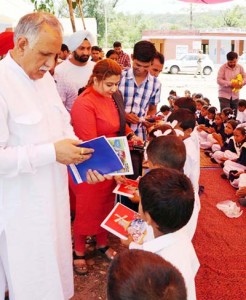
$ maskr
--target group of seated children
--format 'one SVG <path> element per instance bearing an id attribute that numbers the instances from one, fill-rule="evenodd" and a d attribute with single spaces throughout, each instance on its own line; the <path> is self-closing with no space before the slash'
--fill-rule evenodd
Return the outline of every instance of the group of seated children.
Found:
<path id="1" fill-rule="evenodd" d="M 231 108 L 225 108 L 219 113 L 215 107 L 205 105 L 201 107 L 200 100 L 197 106 L 197 128 L 200 144 L 200 148 L 205 150 L 205 154 L 211 158 L 211 162 L 220 164 L 223 169 L 222 178 L 228 179 L 233 187 L 241 189 L 245 181 L 241 179 L 241 184 L 239 184 L 240 178 L 246 170 L 246 100 L 239 100 L 237 113 L 235 114 Z M 244 206 L 246 205 L 246 193 L 242 193 L 242 191 L 238 191 L 237 194 L 239 197 L 239 203 Z"/>

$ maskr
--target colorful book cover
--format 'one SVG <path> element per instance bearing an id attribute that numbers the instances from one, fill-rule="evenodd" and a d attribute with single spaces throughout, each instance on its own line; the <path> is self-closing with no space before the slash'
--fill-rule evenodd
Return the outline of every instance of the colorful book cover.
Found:
<path id="1" fill-rule="evenodd" d="M 128 143 L 127 139 L 125 136 L 121 136 L 119 137 L 107 138 L 107 139 L 119 157 L 123 165 L 123 169 L 118 170 L 115 172 L 110 173 L 110 175 L 132 175 L 133 173 L 133 169 L 131 157 Z"/>
<path id="2" fill-rule="evenodd" d="M 79 164 L 70 164 L 68 167 L 69 172 L 70 172 L 75 183 L 78 184 L 86 181 L 86 174 L 89 169 L 96 170 L 102 175 L 111 173 L 120 170 L 124 167 L 119 157 L 116 153 L 114 149 L 108 141 L 105 136 L 102 136 L 82 143 L 78 146 L 80 147 L 91 148 L 95 150 L 90 159 L 87 160 Z"/>
<path id="3" fill-rule="evenodd" d="M 147 234 L 147 223 L 141 219 L 139 214 L 127 207 L 118 202 L 109 214 L 102 223 L 101 226 L 108 231 L 120 238 L 126 240 L 131 236 L 132 241 L 142 245 L 144 238 Z"/>
<path id="4" fill-rule="evenodd" d="M 123 183 L 118 184 L 114 190 L 113 189 L 113 193 L 114 193 L 125 196 L 132 198 L 138 189 L 138 182 L 139 181 L 126 178 L 126 181 Z"/>

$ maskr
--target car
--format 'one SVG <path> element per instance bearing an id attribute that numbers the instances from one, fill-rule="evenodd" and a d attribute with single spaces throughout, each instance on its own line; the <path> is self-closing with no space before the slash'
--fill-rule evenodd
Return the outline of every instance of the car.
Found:
<path id="1" fill-rule="evenodd" d="M 197 67 L 198 53 L 188 53 L 184 55 L 179 59 L 166 60 L 164 66 L 164 72 L 167 72 L 172 74 L 176 74 L 180 72 L 186 72 L 195 74 Z M 202 71 L 204 75 L 210 75 L 214 69 L 214 65 L 212 60 L 211 60 L 207 54 L 202 54 Z"/>

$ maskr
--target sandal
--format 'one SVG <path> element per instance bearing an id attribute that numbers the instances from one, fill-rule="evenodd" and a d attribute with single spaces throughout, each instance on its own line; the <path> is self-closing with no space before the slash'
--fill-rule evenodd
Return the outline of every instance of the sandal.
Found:
<path id="1" fill-rule="evenodd" d="M 87 263 L 86 265 L 85 255 L 81 256 L 78 256 L 75 252 L 74 250 L 73 255 L 73 266 L 75 273 L 77 273 L 79 275 L 86 275 L 88 272 Z"/>
<path id="2" fill-rule="evenodd" d="M 115 259 L 114 258 L 117 254 L 118 253 L 111 248 L 112 247 L 107 246 L 100 248 L 97 248 L 97 250 L 101 253 L 99 254 L 103 254 L 107 259 L 111 260 Z"/>

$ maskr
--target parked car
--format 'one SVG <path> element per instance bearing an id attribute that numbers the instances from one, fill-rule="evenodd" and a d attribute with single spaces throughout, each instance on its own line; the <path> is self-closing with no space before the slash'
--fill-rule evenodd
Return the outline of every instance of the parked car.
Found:
<path id="1" fill-rule="evenodd" d="M 166 59 L 164 66 L 164 73 L 165 71 L 172 74 L 176 74 L 180 72 L 188 72 L 188 73 L 192 72 L 194 74 L 196 70 L 197 66 L 198 54 L 196 53 L 188 53 L 184 55 L 179 59 L 167 60 Z M 210 75 L 213 70 L 214 70 L 214 66 L 213 62 L 209 57 L 207 54 L 203 54 L 202 57 L 202 71 L 204 75 Z"/>

